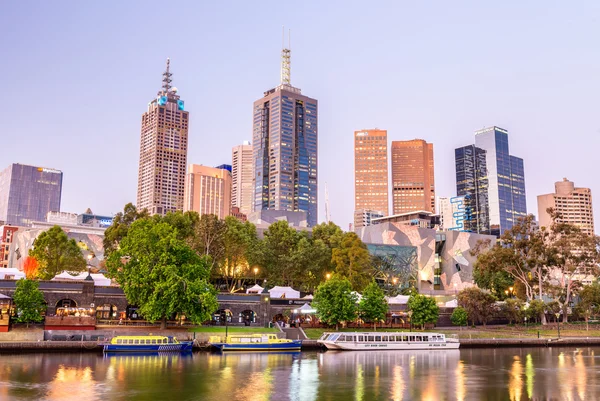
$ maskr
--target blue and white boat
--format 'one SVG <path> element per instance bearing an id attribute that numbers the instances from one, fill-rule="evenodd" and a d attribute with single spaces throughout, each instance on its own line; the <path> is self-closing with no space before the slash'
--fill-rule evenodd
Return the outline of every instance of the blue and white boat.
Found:
<path id="1" fill-rule="evenodd" d="M 117 336 L 112 338 L 110 342 L 104 345 L 104 352 L 173 352 L 192 351 L 192 341 L 179 341 L 175 338 L 170 336 L 161 336 L 148 335 L 144 336 Z"/>
<path id="2" fill-rule="evenodd" d="M 210 337 L 209 342 L 212 346 L 222 351 L 259 351 L 263 352 L 280 351 L 300 351 L 301 347 L 301 340 L 280 339 L 274 334 L 238 334 L 224 337 L 214 336 Z"/>

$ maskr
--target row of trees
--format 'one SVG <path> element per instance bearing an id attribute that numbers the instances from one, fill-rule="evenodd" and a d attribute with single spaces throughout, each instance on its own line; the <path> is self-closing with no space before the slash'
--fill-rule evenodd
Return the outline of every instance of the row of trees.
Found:
<path id="1" fill-rule="evenodd" d="M 535 299 L 541 300 L 545 295 L 553 299 L 558 303 L 565 323 L 568 319 L 568 307 L 583 287 L 583 281 L 598 275 L 600 258 L 599 248 L 600 242 L 599 237 L 585 233 L 577 226 L 563 222 L 561 216 L 552 209 L 548 209 L 553 221 L 550 227 L 538 227 L 533 215 L 526 216 L 503 234 L 498 243 L 485 252 L 480 251 L 488 248 L 489 244 L 481 243 L 473 252 L 478 255 L 473 274 L 474 281 L 479 287 L 490 290 L 491 294 L 500 299 L 507 298 L 509 287 L 514 287 L 516 296 L 530 303 Z M 539 317 L 544 325 L 546 321 L 545 314 L 540 312 Z"/>
<path id="2" fill-rule="evenodd" d="M 264 233 L 263 239 L 258 238 L 256 228 L 251 222 L 242 222 L 231 216 L 221 220 L 213 215 L 199 215 L 194 212 L 183 212 L 170 213 L 163 217 L 159 216 L 149 217 L 145 211 L 140 212 L 131 204 L 127 204 L 124 211 L 115 217 L 113 224 L 105 233 L 104 246 L 108 258 L 120 249 L 123 239 L 127 238 L 132 225 L 138 220 L 160 221 L 172 227 L 177 238 L 188 246 L 199 256 L 207 256 L 211 280 L 218 284 L 218 289 L 234 292 L 239 290 L 256 278 L 266 279 L 269 285 L 287 285 L 306 291 L 313 291 L 329 275 L 336 275 L 347 279 L 355 291 L 362 291 L 374 277 L 376 266 L 365 245 L 355 233 L 345 233 L 334 223 L 324 223 L 313 227 L 312 234 L 296 231 L 284 221 L 273 223 Z"/>

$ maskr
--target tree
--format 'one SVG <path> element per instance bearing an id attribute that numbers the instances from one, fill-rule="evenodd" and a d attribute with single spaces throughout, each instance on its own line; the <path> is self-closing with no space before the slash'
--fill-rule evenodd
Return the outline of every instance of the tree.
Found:
<path id="1" fill-rule="evenodd" d="M 459 293 L 457 298 L 459 306 L 463 307 L 466 311 L 473 325 L 477 322 L 481 323 L 485 326 L 496 311 L 495 305 L 496 299 L 493 295 L 476 287 L 471 287 L 463 290 Z"/>
<path id="2" fill-rule="evenodd" d="M 147 210 L 138 211 L 136 207 L 131 203 L 129 203 L 124 206 L 124 211 L 116 214 L 111 225 L 107 229 L 104 234 L 103 244 L 106 257 L 108 257 L 114 250 L 118 249 L 119 243 L 127 234 L 127 232 L 132 223 L 136 220 L 149 217 Z"/>
<path id="3" fill-rule="evenodd" d="M 347 280 L 335 276 L 330 279 L 320 284 L 315 292 L 312 305 L 317 309 L 317 315 L 321 321 L 329 325 L 335 325 L 337 331 L 340 323 L 356 319 L 357 305 L 357 296 L 353 293 L 351 283 Z"/>
<path id="4" fill-rule="evenodd" d="M 533 299 L 535 300 L 530 301 L 528 306 L 525 306 L 523 310 L 523 314 L 531 321 L 539 322 L 541 316 L 545 316 L 546 306 L 543 301 L 538 299 Z"/>
<path id="5" fill-rule="evenodd" d="M 49 280 L 64 271 L 75 273 L 86 270 L 86 262 L 79 247 L 74 239 L 69 239 L 64 231 L 59 226 L 55 226 L 47 231 L 41 233 L 33 242 L 33 247 L 29 252 L 29 256 L 34 257 L 39 263 L 38 277 L 42 280 Z"/>
<path id="6" fill-rule="evenodd" d="M 521 320 L 523 316 L 523 312 L 524 302 L 517 298 L 510 298 L 506 299 L 502 307 L 502 311 L 503 313 L 509 321 L 509 325 L 514 321 L 515 323 Z"/>
<path id="7" fill-rule="evenodd" d="M 486 268 L 476 264 L 477 268 L 473 269 L 473 280 L 478 287 L 484 289 L 488 290 L 499 299 L 503 299 L 507 297 L 505 293 L 506 289 L 511 287 L 515 288 L 515 280 L 509 273 L 503 270 L 494 270 Z"/>
<path id="8" fill-rule="evenodd" d="M 211 318 L 212 314 L 218 307 L 215 290 L 209 283 L 210 269 L 207 257 L 201 257 L 182 240 L 177 238 L 177 230 L 165 222 L 153 219 L 142 219 L 134 222 L 129 228 L 127 235 L 121 240 L 119 248 L 110 255 L 107 264 L 110 274 L 121 286 L 129 303 L 137 305 L 142 316 L 151 321 L 161 320 L 161 328 L 166 328 L 166 320 L 178 313 L 183 314 L 194 323 L 199 324 Z"/>
<path id="9" fill-rule="evenodd" d="M 585 233 L 577 226 L 562 221 L 562 216 L 549 207 L 546 211 L 551 215 L 553 222 L 551 226 L 549 239 L 552 258 L 549 264 L 551 268 L 552 283 L 561 289 L 555 298 L 562 310 L 563 322 L 568 322 L 568 308 L 574 292 L 582 285 L 582 280 L 591 276 L 597 276 L 599 269 L 600 255 L 598 251 L 600 244 L 599 237 Z"/>
<path id="10" fill-rule="evenodd" d="M 227 229 L 224 220 L 220 220 L 216 215 L 208 214 L 200 216 L 199 221 L 194 225 L 193 236 L 189 238 L 188 243 L 197 254 L 201 256 L 210 256 L 209 262 L 211 273 L 223 262 L 224 253 L 225 249 L 224 244 L 226 229 Z"/>
<path id="11" fill-rule="evenodd" d="M 22 279 L 17 281 L 15 291 L 13 295 L 13 301 L 15 305 L 17 318 L 17 322 L 23 323 L 40 322 L 43 320 L 42 314 L 46 307 L 46 306 L 43 294 L 39 289 L 39 283 L 36 281 L 28 279 Z"/>
<path id="12" fill-rule="evenodd" d="M 385 294 L 375 281 L 372 281 L 365 289 L 363 293 L 362 298 L 359 304 L 359 314 L 363 320 L 373 322 L 373 328 L 375 331 L 377 322 L 384 320 L 388 311 L 389 307 L 385 298 Z"/>
<path id="13" fill-rule="evenodd" d="M 417 293 L 413 293 L 409 298 L 407 305 L 409 310 L 412 311 L 411 320 L 411 324 L 419 325 L 423 328 L 426 323 L 431 323 L 435 324 L 437 322 L 439 315 L 439 308 L 436 303 L 434 298 Z"/>
<path id="14" fill-rule="evenodd" d="M 299 244 L 303 237 L 303 235 L 299 233 L 285 221 L 279 221 L 270 225 L 264 234 L 263 244 L 262 265 L 267 275 L 268 282 L 273 285 L 287 285 L 294 286 L 302 277 L 304 268 L 308 262 L 305 253 L 299 250 Z M 307 243 L 303 245 L 305 247 Z"/>
<path id="15" fill-rule="evenodd" d="M 579 293 L 580 302 L 576 306 L 577 311 L 584 317 L 586 324 L 586 330 L 589 330 L 589 318 L 594 315 L 598 313 L 600 308 L 600 284 L 597 282 L 595 282 L 590 285 L 584 286 L 582 290 Z"/>
<path id="16" fill-rule="evenodd" d="M 461 327 L 467 325 L 468 321 L 468 315 L 467 311 L 463 308 L 459 306 L 455 308 L 451 316 L 451 321 L 453 325 Z"/>
<path id="17" fill-rule="evenodd" d="M 366 287 L 373 277 L 372 264 L 371 256 L 366 246 L 356 234 L 352 232 L 346 232 L 343 236 L 339 247 L 332 249 L 332 262 L 335 267 L 336 274 L 349 280 L 355 290 L 360 292 Z"/>
<path id="18" fill-rule="evenodd" d="M 225 282 L 226 287 L 229 292 L 234 292 L 243 287 L 243 280 L 251 276 L 250 269 L 255 265 L 256 261 L 255 251 L 257 246 L 258 240 L 256 232 L 256 227 L 250 222 L 242 222 L 232 216 L 225 217 L 225 224 L 226 228 L 223 240 L 224 250 L 222 263 L 216 270 L 217 276 Z"/>
<path id="19" fill-rule="evenodd" d="M 165 216 L 157 215 L 152 216 L 152 218 L 158 221 L 162 221 L 177 229 L 177 238 L 186 241 L 191 241 L 195 233 L 194 231 L 196 227 L 200 222 L 200 217 L 198 213 L 194 211 L 189 211 L 185 212 L 179 211 L 174 212 L 168 212 Z"/>
<path id="20" fill-rule="evenodd" d="M 36 278 L 38 273 L 39 264 L 35 257 L 27 256 L 25 259 L 23 266 L 23 271 L 25 274 L 26 278 L 31 280 Z"/>

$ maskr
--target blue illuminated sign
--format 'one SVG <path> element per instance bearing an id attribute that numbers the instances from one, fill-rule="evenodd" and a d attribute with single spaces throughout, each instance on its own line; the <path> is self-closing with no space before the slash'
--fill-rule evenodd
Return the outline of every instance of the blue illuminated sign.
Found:
<path id="1" fill-rule="evenodd" d="M 182 100 L 177 100 L 178 109 L 183 111 L 184 109 L 184 101 Z"/>
<path id="2" fill-rule="evenodd" d="M 167 98 L 166 96 L 162 96 L 157 99 L 157 101 L 158 105 L 162 106 L 166 104 L 167 102 Z"/>

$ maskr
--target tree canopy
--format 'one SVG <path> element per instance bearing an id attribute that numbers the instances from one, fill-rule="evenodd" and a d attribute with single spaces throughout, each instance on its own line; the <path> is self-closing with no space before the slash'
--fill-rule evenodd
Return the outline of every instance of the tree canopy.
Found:
<path id="1" fill-rule="evenodd" d="M 354 232 L 348 232 L 343 234 L 339 247 L 332 249 L 332 262 L 335 267 L 336 274 L 349 280 L 353 288 L 357 291 L 361 292 L 369 283 L 373 276 L 372 259 L 366 246 Z"/>
<path id="2" fill-rule="evenodd" d="M 319 319 L 329 325 L 335 325 L 337 331 L 339 323 L 356 320 L 357 306 L 357 295 L 353 293 L 351 283 L 347 280 L 335 276 L 330 279 L 320 284 L 315 292 L 312 305 L 316 308 Z"/>
<path id="3" fill-rule="evenodd" d="M 423 326 L 428 323 L 436 323 L 439 316 L 439 308 L 436 303 L 434 298 L 417 293 L 413 293 L 409 298 L 407 308 L 412 312 L 411 319 L 411 324 Z"/>
<path id="4" fill-rule="evenodd" d="M 114 216 L 112 224 L 107 229 L 104 234 L 103 244 L 105 253 L 107 257 L 115 250 L 117 249 L 122 238 L 126 236 L 129 228 L 136 220 L 149 217 L 147 210 L 138 211 L 135 205 L 129 203 L 124 206 L 123 212 L 119 212 Z"/>
<path id="5" fill-rule="evenodd" d="M 182 240 L 178 238 L 177 229 L 166 222 L 155 219 L 142 219 L 136 221 L 130 226 L 126 235 L 120 242 L 119 249 L 112 253 L 107 262 L 109 273 L 121 286 L 129 302 L 138 306 L 142 316 L 151 321 L 161 320 L 163 329 L 166 325 L 166 319 L 178 313 L 183 314 L 194 323 L 199 324 L 209 319 L 218 306 L 214 287 L 209 284 L 210 268 L 206 257 L 201 257 Z"/>
<path id="6" fill-rule="evenodd" d="M 43 294 L 39 289 L 39 283 L 36 281 L 28 279 L 22 279 L 17 281 L 15 291 L 13 295 L 13 301 L 15 305 L 17 318 L 17 322 L 23 323 L 40 322 L 43 320 L 42 314 L 45 310 L 46 306 Z"/>
<path id="7" fill-rule="evenodd" d="M 496 311 L 494 305 L 497 299 L 491 294 L 476 287 L 470 287 L 472 288 L 467 288 L 459 292 L 457 299 L 458 301 L 458 305 L 465 309 L 469 317 L 473 324 L 477 322 L 481 323 L 485 326 L 488 321 L 489 321 Z"/>
<path id="8" fill-rule="evenodd" d="M 378 321 L 383 321 L 386 317 L 389 307 L 389 306 L 385 298 L 385 293 L 374 280 L 364 289 L 359 305 L 359 314 L 364 321 L 372 322 L 374 330 Z"/>
<path id="9" fill-rule="evenodd" d="M 64 271 L 75 274 L 86 269 L 86 262 L 79 247 L 74 239 L 69 239 L 64 231 L 59 226 L 55 226 L 41 233 L 33 242 L 33 247 L 29 252 L 29 256 L 35 258 L 38 263 L 37 277 L 42 280 L 49 280 L 53 278 Z"/>

